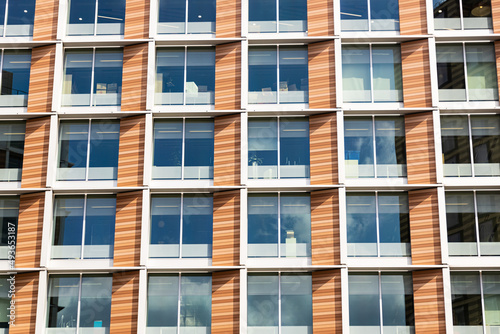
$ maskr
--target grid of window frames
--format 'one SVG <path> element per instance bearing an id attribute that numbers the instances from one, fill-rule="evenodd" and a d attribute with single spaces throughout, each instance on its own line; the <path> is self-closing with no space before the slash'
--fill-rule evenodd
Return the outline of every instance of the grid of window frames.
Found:
<path id="1" fill-rule="evenodd" d="M 69 0 L 69 14 L 67 28 L 67 36 L 85 36 L 108 35 L 123 35 L 124 30 L 125 8 L 125 0 Z"/>
<path id="2" fill-rule="evenodd" d="M 441 0 L 433 2 L 434 12 L 434 29 L 439 30 L 457 30 L 488 29 L 492 29 L 492 23 L 491 0 Z"/>
<path id="3" fill-rule="evenodd" d="M 249 0 L 249 14 L 248 31 L 251 33 L 270 33 L 303 32 L 307 32 L 307 0 Z"/>
<path id="4" fill-rule="evenodd" d="M 159 34 L 215 34 L 215 24 L 216 0 L 159 0 L 158 3 L 159 4 L 157 32 Z"/>
<path id="5" fill-rule="evenodd" d="M 341 22 L 342 31 L 399 31 L 399 6 L 398 1 L 394 0 L 340 0 Z"/>

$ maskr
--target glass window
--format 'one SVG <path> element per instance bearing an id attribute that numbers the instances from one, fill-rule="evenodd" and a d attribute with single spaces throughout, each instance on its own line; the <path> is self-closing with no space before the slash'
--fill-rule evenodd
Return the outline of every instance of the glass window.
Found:
<path id="1" fill-rule="evenodd" d="M 205 274 L 151 274 L 148 279 L 148 296 L 147 303 L 148 307 L 147 320 L 147 334 L 166 333 L 210 333 L 211 329 L 212 291 L 212 276 Z"/>
<path id="2" fill-rule="evenodd" d="M 0 37 L 27 37 L 33 35 L 33 29 L 35 9 L 35 0 L 0 0 Z"/>
<path id="3" fill-rule="evenodd" d="M 116 205 L 116 200 L 115 196 L 109 195 L 86 195 L 84 196 L 59 196 L 55 197 L 54 232 L 51 259 L 109 259 L 113 258 Z"/>
<path id="4" fill-rule="evenodd" d="M 342 51 L 342 70 L 343 94 L 344 102 L 362 102 L 366 103 L 381 102 L 402 102 L 402 83 L 401 54 L 399 45 L 344 45 Z"/>
<path id="5" fill-rule="evenodd" d="M 249 0 L 249 27 L 248 31 L 251 33 L 265 33 L 288 32 L 307 32 L 307 4 L 306 0 Z"/>
<path id="6" fill-rule="evenodd" d="M 345 117 L 344 122 L 345 169 L 347 178 L 379 178 L 406 177 L 407 173 L 406 168 L 406 151 L 405 136 L 404 117 L 373 117 Z"/>
<path id="7" fill-rule="evenodd" d="M 309 125 L 308 118 L 283 118 L 250 118 L 248 121 L 249 127 L 248 138 L 248 178 L 253 179 L 262 179 L 309 178 L 309 156 L 310 152 L 309 147 Z"/>
<path id="8" fill-rule="evenodd" d="M 347 228 L 348 256 L 357 257 L 364 257 L 368 256 L 377 257 L 408 257 L 411 255 L 410 248 L 410 240 L 409 219 L 408 198 L 406 193 L 348 193 L 346 198 L 347 204 Z"/>
<path id="9" fill-rule="evenodd" d="M 491 4 L 491 0 L 434 0 L 434 27 L 436 30 L 487 29 L 492 29 Z"/>
<path id="10" fill-rule="evenodd" d="M 205 194 L 185 194 L 181 195 L 156 195 L 151 198 L 151 228 L 149 256 L 152 258 L 210 258 L 212 254 L 213 208 L 213 199 L 211 195 Z"/>
<path id="11" fill-rule="evenodd" d="M 21 181 L 24 151 L 25 131 L 25 122 L 0 122 L 0 182 L 4 182 Z"/>
<path id="12" fill-rule="evenodd" d="M 277 194 L 249 194 L 248 199 L 248 257 L 280 257 L 284 258 L 307 257 L 311 257 L 311 236 L 310 195 L 297 193 L 281 193 Z"/>
<path id="13" fill-rule="evenodd" d="M 216 0 L 159 0 L 159 9 L 158 34 L 215 34 L 215 24 Z M 187 32 L 186 29 L 186 21 L 187 23 Z"/>
<path id="14" fill-rule="evenodd" d="M 350 333 L 354 334 L 371 333 L 369 334 L 382 333 L 381 328 L 386 333 L 414 333 L 414 320 L 413 291 L 411 274 L 391 273 L 380 273 L 376 274 L 360 273 L 349 274 L 348 286 L 349 290 L 349 313 Z"/>
<path id="15" fill-rule="evenodd" d="M 306 273 L 301 274 L 295 273 L 250 273 L 248 276 L 247 324 L 248 324 L 247 334 L 273 333 L 312 333 L 312 282 L 311 275 Z"/>
<path id="16" fill-rule="evenodd" d="M 399 6 L 397 0 L 341 0 L 340 4 L 341 8 L 341 17 L 342 31 L 399 31 Z"/>
<path id="17" fill-rule="evenodd" d="M 11 288 L 11 284 L 15 284 L 15 282 L 11 280 L 11 276 L 0 276 L 0 333 L 4 334 L 8 334 L 9 323 L 11 322 L 11 317 L 9 308 L 11 307 L 11 299 L 9 296 Z"/>
<path id="18" fill-rule="evenodd" d="M 446 216 L 448 232 L 448 252 L 450 256 L 479 256 L 500 255 L 500 193 L 496 192 L 446 192 Z"/>
<path id="19" fill-rule="evenodd" d="M 458 333 L 471 333 L 475 334 L 486 333 L 494 333 L 500 331 L 500 272 L 451 272 L 451 286 L 453 318 L 454 331 Z"/>
<path id="20" fill-rule="evenodd" d="M 0 199 L 0 260 L 8 260 L 11 262 L 13 267 L 15 256 L 15 249 L 12 249 L 8 246 L 15 246 L 15 242 L 17 234 L 17 229 L 19 210 L 19 197 L 8 196 L 2 196 Z M 1 299 L 1 291 L 0 293 L 0 301 Z M 0 311 L 0 319 L 2 318 Z"/>
<path id="21" fill-rule="evenodd" d="M 67 35 L 123 35 L 125 14 L 125 0 L 69 0 L 69 15 L 67 29 Z"/>
<path id="22" fill-rule="evenodd" d="M 443 102 L 464 101 L 462 102 L 481 101 L 492 101 L 498 99 L 497 77 L 496 70 L 495 54 L 493 44 L 489 43 L 469 43 L 465 44 L 436 44 L 439 94 L 439 100 Z"/>
<path id="23" fill-rule="evenodd" d="M 214 124 L 213 119 L 166 119 L 162 120 L 156 120 L 154 124 L 154 145 L 152 179 L 194 179 L 198 180 L 203 179 L 213 179 L 214 141 Z"/>
<path id="24" fill-rule="evenodd" d="M 119 48 L 115 49 L 66 49 L 64 68 L 64 76 L 62 100 L 62 106 L 66 107 L 85 106 L 113 106 L 120 105 L 121 101 L 122 77 L 123 53 L 122 49 Z"/>
<path id="25" fill-rule="evenodd" d="M 500 139 L 500 115 L 449 115 L 441 117 L 441 126 L 442 148 L 444 171 L 444 176 L 453 177 L 477 177 L 500 176 L 500 149 L 497 144 Z"/>
<path id="26" fill-rule="evenodd" d="M 280 46 L 276 47 L 249 47 L 249 87 L 248 104 L 275 104 L 308 103 L 308 53 L 307 48 L 294 46 Z"/>
<path id="27" fill-rule="evenodd" d="M 157 50 L 156 65 L 156 78 L 155 105 L 214 105 L 215 74 L 215 49 L 212 47 L 191 47 L 187 48 L 161 48 Z"/>
<path id="28" fill-rule="evenodd" d="M 57 170 L 57 180 L 66 181 L 109 180 L 117 180 L 117 175 L 119 144 L 120 126 L 119 121 L 109 120 L 91 120 L 89 121 L 62 121 L 60 124 L 59 147 L 59 166 Z"/>
<path id="29" fill-rule="evenodd" d="M 27 103 L 29 88 L 31 61 L 31 50 L 3 50 L 2 54 L 1 83 L 0 107 L 26 107 Z"/>
<path id="30" fill-rule="evenodd" d="M 64 333 L 96 333 L 96 328 L 102 328 L 101 333 L 109 332 L 111 307 L 112 279 L 112 275 L 86 275 L 50 275 L 49 280 L 48 305 L 48 321 L 47 325 L 48 329 L 47 333 L 61 333 L 61 328 L 64 328 Z"/>

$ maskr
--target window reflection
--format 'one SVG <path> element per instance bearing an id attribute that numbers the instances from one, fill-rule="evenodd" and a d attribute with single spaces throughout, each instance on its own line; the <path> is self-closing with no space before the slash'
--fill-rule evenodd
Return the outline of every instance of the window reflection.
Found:
<path id="1" fill-rule="evenodd" d="M 186 33 L 191 34 L 215 34 L 215 20 L 216 4 L 215 0 L 159 0 L 159 7 L 158 34 L 182 34 Z M 186 29 L 186 18 L 187 20 L 187 32 Z M 187 16 L 186 13 L 186 5 L 187 7 Z"/>
<path id="2" fill-rule="evenodd" d="M 249 27 L 248 29 L 250 33 L 303 32 L 307 32 L 307 4 L 305 0 L 274 0 L 270 1 L 262 0 L 249 0 Z"/>
<path id="3" fill-rule="evenodd" d="M 0 0 L 0 37 L 27 37 L 33 35 L 33 29 L 35 9 L 35 0 Z M 7 20 L 5 23 L 5 16 Z"/>
<path id="4" fill-rule="evenodd" d="M 434 0 L 434 26 L 436 30 L 487 29 L 492 29 L 491 8 L 491 0 Z"/>
<path id="5" fill-rule="evenodd" d="M 2 122 L 0 125 L 0 182 L 8 182 L 21 181 L 24 151 L 25 131 L 25 122 Z"/>
<path id="6" fill-rule="evenodd" d="M 4 50 L 3 53 L 0 103 L 0 107 L 26 107 L 28 98 L 30 76 L 31 60 L 31 51 L 27 50 Z"/>
<path id="7" fill-rule="evenodd" d="M 399 10 L 398 1 L 392 0 L 387 1 L 379 0 L 341 0 L 340 4 L 341 8 L 341 15 L 342 31 L 399 31 Z"/>
<path id="8" fill-rule="evenodd" d="M 17 232 L 19 209 L 19 197 L 6 196 L 1 198 L 0 199 L 0 260 L 9 260 L 9 251 L 12 251 L 9 247 L 9 240 L 12 246 L 12 239 L 17 237 Z M 0 300 L 2 296 L 0 291 Z M 1 276 L 0 278 L 0 285 L 1 283 Z M 1 318 L 1 311 L 0 313 L 0 320 Z M 1 329 L 1 323 L 0 326 Z"/>
<path id="9" fill-rule="evenodd" d="M 123 35 L 124 30 L 125 8 L 125 0 L 75 0 L 71 0 L 69 6 L 69 15 L 67 29 L 67 35 Z"/>

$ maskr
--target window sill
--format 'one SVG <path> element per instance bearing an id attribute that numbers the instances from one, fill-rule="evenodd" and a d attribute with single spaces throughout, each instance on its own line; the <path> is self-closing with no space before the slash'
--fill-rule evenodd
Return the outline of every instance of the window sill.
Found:
<path id="1" fill-rule="evenodd" d="M 148 268 L 153 269 L 160 269 L 164 268 L 175 269 L 180 268 L 178 269 L 191 268 L 208 267 L 212 266 L 212 258 L 147 258 L 147 264 Z"/>
<path id="2" fill-rule="evenodd" d="M 104 181 L 55 181 L 54 188 L 59 189 L 80 189 L 80 188 L 89 190 L 96 189 L 109 188 L 113 188 L 117 187 L 117 180 L 108 180 Z"/>
<path id="3" fill-rule="evenodd" d="M 403 267 L 407 266 L 412 265 L 411 257 L 347 257 L 346 261 L 347 267 Z"/>
<path id="4" fill-rule="evenodd" d="M 257 258 L 251 257 L 253 258 L 247 258 L 246 263 L 247 267 L 252 268 L 269 268 L 292 267 L 299 267 L 310 266 L 312 265 L 312 261 L 310 257 L 295 258 L 291 258 L 281 257 L 283 258 L 271 257 L 267 258 L 261 257 Z"/>
<path id="5" fill-rule="evenodd" d="M 47 264 L 48 269 L 57 269 L 78 270 L 101 269 L 109 268 L 113 267 L 113 259 L 76 259 L 58 260 L 54 260 L 50 259 Z"/>
<path id="6" fill-rule="evenodd" d="M 448 259 L 448 263 L 453 269 L 453 267 L 462 269 L 483 267 L 484 268 L 498 268 L 498 263 L 500 263 L 500 256 L 449 256 Z"/>

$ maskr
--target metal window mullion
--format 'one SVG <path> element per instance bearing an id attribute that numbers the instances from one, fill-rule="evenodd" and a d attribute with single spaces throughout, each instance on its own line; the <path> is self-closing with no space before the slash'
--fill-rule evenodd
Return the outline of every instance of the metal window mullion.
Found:
<path id="1" fill-rule="evenodd" d="M 368 31 L 371 32 L 371 5 L 370 0 L 367 0 L 367 13 L 368 23 L 367 21 L 368 25 Z"/>
<path id="2" fill-rule="evenodd" d="M 377 161 L 376 139 L 376 135 L 375 120 L 375 116 L 372 116 L 372 132 L 373 134 L 372 139 L 373 145 L 374 171 L 374 177 L 376 178 L 378 177 L 377 168 Z"/>
<path id="3" fill-rule="evenodd" d="M 369 47 L 369 52 L 370 70 L 370 82 L 371 88 L 370 86 L 371 103 L 374 103 L 374 97 L 373 90 L 374 92 L 374 87 L 373 82 L 374 84 L 373 75 L 373 57 L 372 48 L 372 44 L 370 44 Z"/>
<path id="4" fill-rule="evenodd" d="M 94 27 L 94 31 L 93 35 L 96 36 L 97 34 L 97 30 L 98 14 L 98 0 L 96 0 L 95 5 L 95 18 Z"/>
<path id="5" fill-rule="evenodd" d="M 277 234 L 278 255 L 278 258 L 281 258 L 281 245 L 280 241 L 281 241 L 280 235 L 281 231 L 281 207 L 280 209 L 281 201 L 280 192 L 278 192 L 278 201 L 277 205 L 278 215 Z"/>
<path id="6" fill-rule="evenodd" d="M 83 215 L 82 228 L 82 235 L 81 250 L 80 259 L 82 259 L 84 258 L 84 254 L 85 236 L 86 221 L 87 207 L 87 194 L 85 194 L 84 197 Z"/>
<path id="7" fill-rule="evenodd" d="M 76 333 L 80 332 L 79 331 L 80 325 L 81 307 L 82 288 L 83 275 L 81 272 L 79 275 L 79 290 L 78 301 L 77 316 L 76 329 Z"/>
<path id="8" fill-rule="evenodd" d="M 279 19 L 279 0 L 276 0 L 276 21 L 277 27 L 276 25 L 276 30 L 279 34 L 280 30 Z"/>
<path id="9" fill-rule="evenodd" d="M 1 51 L 0 68 L 0 73 L 4 74 L 3 73 L 4 59 L 4 51 L 6 50 L 2 49 Z M 0 87 L 2 87 L 3 83 L 3 75 L 0 75 Z M 1 95 L 1 91 L 0 93 Z"/>
<path id="10" fill-rule="evenodd" d="M 280 119 L 281 118 L 277 117 L 277 179 L 280 179 L 280 157 L 281 156 L 280 151 L 280 143 L 281 139 L 280 130 Z"/>
<path id="11" fill-rule="evenodd" d="M 382 293 L 381 277 L 381 273 L 379 270 L 378 275 L 378 280 L 379 298 L 379 311 L 380 321 L 379 319 L 380 325 L 380 334 L 383 334 L 383 312 Z"/>
<path id="12" fill-rule="evenodd" d="M 179 271 L 178 278 L 178 298 L 177 317 L 177 333 L 180 333 L 180 319 L 181 301 L 181 274 Z"/>
<path id="13" fill-rule="evenodd" d="M 377 257 L 380 257 L 380 229 L 379 231 L 380 225 L 379 216 L 379 212 L 378 203 L 379 205 L 378 196 L 378 191 L 375 191 L 375 201 L 376 219 L 376 228 L 377 246 Z"/>
<path id="14" fill-rule="evenodd" d="M 188 34 L 188 17 L 189 13 L 188 12 L 189 4 L 189 0 L 186 0 L 185 7 L 186 5 L 185 10 L 185 30 L 184 34 Z"/>
<path id="15" fill-rule="evenodd" d="M 85 181 L 88 181 L 89 170 L 90 166 L 89 167 L 90 159 L 90 150 L 91 124 L 91 122 L 93 121 L 89 120 L 88 131 L 87 149 L 86 166 L 85 177 Z"/>
<path id="16" fill-rule="evenodd" d="M 183 85 L 184 83 L 183 96 L 183 105 L 186 105 L 186 100 L 187 82 L 187 55 L 188 57 L 187 50 L 187 46 L 185 46 L 184 65 L 184 80 Z M 186 26 L 187 28 L 187 25 Z"/>
<path id="17" fill-rule="evenodd" d="M 466 91 L 466 102 L 469 102 L 469 95 L 468 80 L 467 67 L 467 63 L 466 52 L 465 43 L 462 43 L 463 60 L 464 66 L 465 87 Z"/>
<path id="18" fill-rule="evenodd" d="M 281 272 L 278 272 L 278 334 L 281 334 L 282 332 L 281 320 L 282 318 L 282 300 L 281 295 L 282 291 L 281 286 Z"/>
<path id="19" fill-rule="evenodd" d="M 93 95 L 94 81 L 95 63 L 95 58 L 96 50 L 94 47 L 93 50 L 92 64 L 91 71 L 91 79 L 90 102 L 90 106 L 93 106 Z"/>
<path id="20" fill-rule="evenodd" d="M 482 326 L 483 334 L 487 334 L 486 327 L 485 310 L 484 295 L 483 282 L 482 271 L 479 271 L 480 285 L 481 302 L 482 314 Z"/>
<path id="21" fill-rule="evenodd" d="M 477 197 L 476 190 L 473 191 L 474 207 L 475 226 L 476 232 L 476 242 L 477 252 L 478 256 L 481 256 L 480 247 L 480 241 L 479 226 L 478 211 L 477 200 L 476 195 Z"/>
<path id="22" fill-rule="evenodd" d="M 8 23 L 7 19 L 8 19 L 9 0 L 6 0 L 6 4 L 4 16 L 4 26 L 2 38 L 6 36 L 6 32 Z"/>
<path id="23" fill-rule="evenodd" d="M 460 20 L 460 26 L 461 24 L 460 30 L 464 30 L 465 29 L 464 25 L 463 10 L 463 5 L 462 0 L 459 0 L 459 4 Z"/>
<path id="24" fill-rule="evenodd" d="M 183 225 L 183 214 L 184 216 L 183 207 L 183 198 L 184 194 L 181 194 L 180 213 L 180 230 L 179 249 L 179 258 L 182 258 L 182 251 Z"/>
<path id="25" fill-rule="evenodd" d="M 472 177 L 475 177 L 474 158 L 473 151 L 472 129 L 470 117 L 470 114 L 467 115 L 468 130 L 470 150 L 470 155 L 471 165 Z"/>
<path id="26" fill-rule="evenodd" d="M 185 150 L 186 149 L 185 144 L 185 133 L 186 129 L 185 124 L 186 120 L 184 117 L 182 120 L 182 134 L 181 153 L 181 180 L 184 180 L 184 176 Z"/>
<path id="27" fill-rule="evenodd" d="M 280 64 L 279 57 L 280 49 L 278 44 L 277 46 L 276 51 L 277 73 L 277 92 L 276 90 L 277 96 L 277 104 L 280 104 L 280 88 L 279 90 L 280 84 Z"/>

